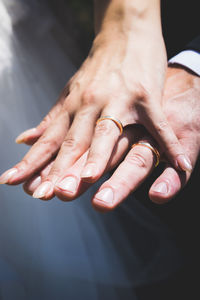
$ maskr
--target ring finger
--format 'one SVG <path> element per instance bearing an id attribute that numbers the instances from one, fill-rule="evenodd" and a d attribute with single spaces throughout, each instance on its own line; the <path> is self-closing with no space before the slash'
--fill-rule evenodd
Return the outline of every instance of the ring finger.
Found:
<path id="1" fill-rule="evenodd" d="M 111 157 L 114 148 L 119 138 L 123 131 L 123 127 L 121 121 L 117 118 L 111 116 L 115 114 L 108 115 L 110 114 L 103 113 L 101 117 L 97 121 L 93 138 L 90 148 L 87 161 L 85 166 L 81 174 L 82 180 L 88 182 L 93 182 L 99 179 L 104 172 Z"/>

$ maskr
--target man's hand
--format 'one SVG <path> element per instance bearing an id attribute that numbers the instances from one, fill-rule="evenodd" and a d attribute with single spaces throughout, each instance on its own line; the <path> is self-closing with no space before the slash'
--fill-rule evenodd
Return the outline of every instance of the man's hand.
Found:
<path id="1" fill-rule="evenodd" d="M 163 101 L 163 107 L 167 118 L 181 144 L 190 158 L 193 166 L 194 166 L 199 156 L 200 150 L 200 78 L 188 70 L 178 66 L 176 67 L 168 67 L 167 76 Z M 178 172 L 169 165 L 167 165 L 162 175 L 155 181 L 150 190 L 149 193 L 151 200 L 157 203 L 165 203 L 175 196 L 188 181 L 191 174 L 190 172 Z"/>
<path id="2" fill-rule="evenodd" d="M 184 147 L 194 166 L 198 158 L 200 150 L 200 78 L 181 68 L 172 68 L 168 67 L 167 76 L 163 101 L 163 107 L 168 120 L 183 147 Z M 149 161 L 148 157 L 150 154 L 151 150 L 146 149 L 142 149 L 142 146 L 138 146 L 138 151 L 142 164 L 137 168 L 138 163 L 135 163 L 133 152 L 134 149 L 131 150 L 124 160 L 111 177 L 111 178 L 102 185 L 92 201 L 94 206 L 104 211 L 106 211 L 115 207 L 123 201 L 130 193 L 136 189 L 138 185 L 144 178 L 152 165 Z M 154 183 L 149 192 L 150 199 L 154 202 L 160 204 L 167 202 L 174 197 L 189 180 L 191 173 L 187 171 L 185 172 L 179 172 L 167 164 L 167 165 L 164 171 Z M 142 176 L 142 180 L 138 172 L 141 174 L 141 166 L 145 175 Z"/>
<path id="3" fill-rule="evenodd" d="M 167 118 L 181 144 L 184 147 L 194 166 L 198 158 L 200 151 L 200 78 L 197 76 L 182 68 L 174 68 L 168 67 L 167 76 L 163 101 L 163 107 Z M 138 181 L 140 178 L 141 168 L 137 168 L 138 162 L 136 165 L 135 160 L 129 158 L 134 157 L 132 149 L 121 164 L 116 170 L 109 180 L 104 183 L 100 188 L 98 192 L 94 197 L 92 201 L 94 206 L 99 209 L 105 211 L 112 209 L 122 202 L 129 194 L 137 188 Z M 185 172 L 177 171 L 167 163 L 165 170 L 154 183 L 149 192 L 150 199 L 154 202 L 160 204 L 165 203 L 173 198 L 189 180 L 191 173 L 187 171 Z M 148 157 L 150 154 L 151 150 L 146 149 L 142 149 L 142 146 L 138 146 L 138 153 L 140 153 L 140 160 L 144 162 L 139 166 L 146 170 L 144 172 L 146 175 L 152 165 L 149 162 Z M 142 182 L 145 176 L 143 174 Z"/>

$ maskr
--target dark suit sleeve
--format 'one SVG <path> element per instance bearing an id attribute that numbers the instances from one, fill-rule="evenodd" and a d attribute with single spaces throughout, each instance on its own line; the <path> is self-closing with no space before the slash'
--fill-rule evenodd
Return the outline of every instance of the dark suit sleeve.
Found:
<path id="1" fill-rule="evenodd" d="M 200 36 L 197 37 L 189 43 L 186 45 L 185 49 L 195 50 L 196 51 L 200 53 Z"/>

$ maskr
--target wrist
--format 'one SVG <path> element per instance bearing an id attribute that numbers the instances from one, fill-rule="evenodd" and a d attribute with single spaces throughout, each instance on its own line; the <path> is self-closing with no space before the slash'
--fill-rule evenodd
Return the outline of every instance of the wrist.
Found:
<path id="1" fill-rule="evenodd" d="M 166 82 L 165 91 L 166 97 L 164 97 L 164 99 L 166 98 L 167 99 L 175 96 L 175 92 L 176 90 L 176 95 L 180 95 L 180 94 L 184 97 L 189 90 L 193 89 L 193 91 L 197 90 L 199 94 L 199 87 L 200 77 L 195 74 L 191 72 L 191 71 L 180 65 L 169 65 L 167 69 L 166 78 Z"/>
<path id="2" fill-rule="evenodd" d="M 153 28 L 158 31 L 162 31 L 161 28 L 160 5 L 160 0 L 136 0 L 132 1 L 112 0 L 95 0 L 95 30 L 97 35 L 99 32 L 103 32 L 107 33 L 109 32 L 116 33 L 123 32 L 130 33 L 136 30 L 144 30 L 145 27 L 149 29 Z"/>
<path id="3" fill-rule="evenodd" d="M 120 51 L 120 48 L 126 55 L 130 54 L 134 58 L 134 54 L 138 53 L 142 54 L 142 52 L 146 53 L 145 57 L 150 53 L 159 51 L 166 54 L 165 44 L 163 39 L 162 32 L 151 26 L 145 25 L 147 26 L 142 26 L 136 30 L 132 31 L 123 31 L 115 29 L 116 30 L 101 30 L 95 37 L 93 41 L 92 47 L 91 51 L 92 53 L 108 49 L 111 49 L 112 55 L 115 53 Z M 167 57 L 166 60 L 167 63 Z M 148 51 L 147 49 L 148 46 Z"/>

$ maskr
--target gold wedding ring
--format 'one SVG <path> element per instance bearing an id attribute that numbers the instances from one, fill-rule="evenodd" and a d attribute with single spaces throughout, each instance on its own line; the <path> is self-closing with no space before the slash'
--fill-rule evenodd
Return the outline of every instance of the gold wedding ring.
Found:
<path id="1" fill-rule="evenodd" d="M 156 158 L 155 168 L 156 167 L 157 167 L 160 161 L 160 154 L 158 150 L 149 143 L 147 142 L 136 142 L 138 143 L 134 143 L 132 146 L 132 148 L 133 148 L 138 145 L 140 145 L 149 149 L 155 154 Z"/>
<path id="2" fill-rule="evenodd" d="M 120 120 L 117 119 L 110 116 L 103 116 L 99 118 L 96 122 L 96 124 L 97 124 L 102 121 L 105 120 L 110 120 L 114 122 L 116 124 L 120 131 L 120 136 L 123 132 L 123 126 Z"/>

